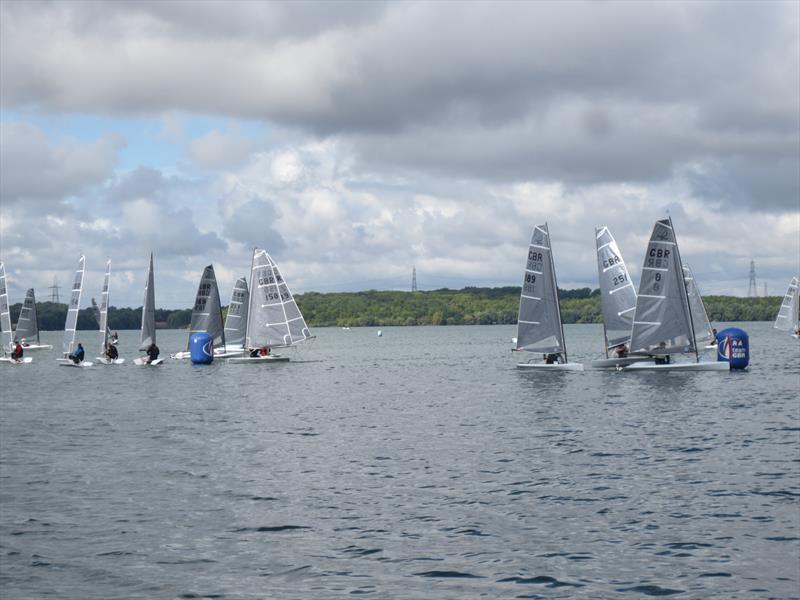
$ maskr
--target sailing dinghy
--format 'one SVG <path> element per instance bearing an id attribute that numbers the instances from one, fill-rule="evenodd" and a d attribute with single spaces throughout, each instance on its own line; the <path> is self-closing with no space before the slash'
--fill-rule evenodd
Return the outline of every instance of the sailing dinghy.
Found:
<path id="1" fill-rule="evenodd" d="M 213 338 L 214 356 L 219 356 L 225 353 L 225 336 L 220 297 L 213 265 L 207 265 L 203 271 L 197 292 L 192 312 L 189 337 L 187 343 L 187 350 L 170 354 L 172 359 L 183 359 L 190 358 L 191 353 L 188 349 L 191 342 L 191 336 L 196 333 L 207 333 Z M 241 349 L 236 355 L 241 356 Z"/>
<path id="2" fill-rule="evenodd" d="M 238 357 L 227 359 L 233 363 L 264 363 L 289 361 L 289 357 L 273 354 L 271 349 L 291 347 L 312 337 L 301 313 L 292 295 L 275 262 L 265 250 L 255 248 L 251 267 L 249 304 L 243 353 Z M 249 355 L 260 350 L 267 353 L 254 356 Z"/>
<path id="3" fill-rule="evenodd" d="M 151 251 L 144 295 L 139 350 L 146 351 L 150 345 L 156 343 L 155 312 L 154 281 L 153 260 L 153 255 Z M 162 363 L 164 359 L 160 358 L 150 362 L 148 356 L 142 356 L 134 359 L 133 362 L 138 366 L 156 366 Z"/>
<path id="4" fill-rule="evenodd" d="M 651 361 L 648 357 L 632 356 L 616 356 L 617 349 L 623 347 L 626 354 L 630 347 L 631 332 L 636 300 L 636 292 L 624 261 L 614 238 L 607 227 L 596 228 L 596 249 L 604 333 L 606 359 L 592 360 L 589 367 L 596 369 L 616 368 L 639 362 Z M 616 355 L 609 357 L 609 351 Z"/>
<path id="5" fill-rule="evenodd" d="M 100 352 L 101 356 L 96 357 L 97 362 L 106 365 L 120 365 L 125 362 L 125 358 L 120 358 L 112 359 L 106 356 L 106 351 L 110 344 L 109 340 L 110 332 L 108 325 L 109 292 L 110 274 L 110 260 L 108 258 L 101 298 L 101 303 L 99 309 L 93 300 L 93 307 L 96 308 L 99 314 L 98 321 L 98 325 L 101 336 Z"/>
<path id="6" fill-rule="evenodd" d="M 728 362 L 700 362 L 697 348 L 695 330 L 687 285 L 671 218 L 658 220 L 655 224 L 646 251 L 634 316 L 631 338 L 631 349 L 633 354 L 654 358 L 655 362 L 638 363 L 627 366 L 622 370 L 707 371 L 728 371 L 730 367 Z M 695 363 L 671 363 L 671 356 L 694 354 Z"/>
<path id="7" fill-rule="evenodd" d="M 224 328 L 226 343 L 225 348 L 228 354 L 238 351 L 238 356 L 243 351 L 247 327 L 249 304 L 249 293 L 247 279 L 241 276 L 235 283 L 232 293 L 225 321 Z"/>
<path id="8" fill-rule="evenodd" d="M 53 349 L 52 345 L 41 343 L 38 325 L 38 317 L 36 307 L 35 292 L 33 288 L 27 290 L 25 299 L 19 315 L 15 332 L 15 337 L 19 340 L 25 351 L 32 350 L 40 350 Z"/>
<path id="9" fill-rule="evenodd" d="M 698 349 L 716 349 L 716 339 L 709 320 L 696 279 L 689 265 L 684 263 L 683 271 L 695 333 L 695 344 Z"/>
<path id="10" fill-rule="evenodd" d="M 534 227 L 529 247 L 521 293 L 518 321 L 517 344 L 513 351 L 522 351 L 548 355 L 557 355 L 557 359 L 552 362 L 534 362 L 532 357 L 529 362 L 516 364 L 519 369 L 531 369 L 583 371 L 583 364 L 568 362 L 557 292 L 557 284 L 547 223 Z"/>
<path id="11" fill-rule="evenodd" d="M 11 357 L 10 354 L 14 347 L 9 305 L 8 298 L 5 268 L 3 262 L 0 262 L 0 329 L 2 332 L 2 356 L 0 356 L 0 362 L 8 364 L 27 364 L 33 361 L 31 357 L 24 357 L 19 360 Z"/>
<path id="12" fill-rule="evenodd" d="M 85 360 L 77 364 L 68 356 L 72 354 L 76 347 L 75 341 L 79 309 L 85 270 L 85 257 L 80 255 L 71 292 L 70 302 L 65 323 L 65 327 L 64 336 L 62 344 L 63 358 L 56 359 L 60 365 L 70 367 L 92 367 L 93 363 Z"/>
<path id="13" fill-rule="evenodd" d="M 793 277 L 786 292 L 774 324 L 774 328 L 787 331 L 791 331 L 794 338 L 800 338 L 800 282 L 797 277 Z"/>

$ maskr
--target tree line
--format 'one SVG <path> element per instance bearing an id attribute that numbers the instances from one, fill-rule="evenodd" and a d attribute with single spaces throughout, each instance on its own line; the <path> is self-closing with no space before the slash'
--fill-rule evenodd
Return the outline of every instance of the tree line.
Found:
<path id="1" fill-rule="evenodd" d="M 460 290 L 443 289 L 417 292 L 391 291 L 374 291 L 327 293 L 310 292 L 296 295 L 295 298 L 309 326 L 473 325 L 484 324 L 515 324 L 517 319 L 520 287 L 481 288 L 467 287 Z M 711 321 L 769 321 L 775 319 L 782 300 L 779 296 L 753 298 L 726 296 L 705 296 L 703 299 Z M 599 289 L 581 288 L 570 290 L 559 290 L 562 318 L 565 323 L 602 323 Z M 62 330 L 66 319 L 67 305 L 40 301 L 36 306 L 40 330 Z M 108 315 L 109 328 L 113 330 L 140 329 L 142 308 L 119 308 L 111 306 Z M 188 328 L 191 318 L 191 309 L 156 309 L 155 316 L 158 328 Z M 79 310 L 78 330 L 96 330 L 98 326 L 91 309 Z M 16 322 L 22 303 L 10 306 L 12 322 Z"/>

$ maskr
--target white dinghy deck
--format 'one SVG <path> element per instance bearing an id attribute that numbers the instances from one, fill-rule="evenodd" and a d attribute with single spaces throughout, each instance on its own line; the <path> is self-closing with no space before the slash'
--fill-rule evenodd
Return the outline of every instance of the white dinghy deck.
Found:
<path id="1" fill-rule="evenodd" d="M 593 360 L 589 364 L 589 369 L 612 369 L 626 367 L 630 365 L 641 363 L 652 363 L 653 359 L 649 357 L 627 356 L 629 357 L 623 357 Z"/>
<path id="2" fill-rule="evenodd" d="M 647 363 L 638 363 L 627 366 L 622 369 L 625 371 L 723 371 L 727 372 L 731 370 L 728 362 L 708 362 L 656 364 L 649 362 Z"/>

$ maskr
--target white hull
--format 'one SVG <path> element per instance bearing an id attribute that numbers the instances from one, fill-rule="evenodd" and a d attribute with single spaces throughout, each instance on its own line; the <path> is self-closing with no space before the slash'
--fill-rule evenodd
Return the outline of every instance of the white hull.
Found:
<path id="1" fill-rule="evenodd" d="M 240 355 L 237 357 L 228 359 L 228 362 L 233 363 L 250 364 L 259 363 L 289 362 L 290 358 L 278 355 L 274 355 L 251 357 L 244 357 Z"/>
<path id="2" fill-rule="evenodd" d="M 8 357 L 0 357 L 0 362 L 14 365 L 29 364 L 34 360 L 30 357 L 23 357 L 22 359 L 18 360 Z"/>
<path id="3" fill-rule="evenodd" d="M 573 371 L 584 371 L 584 366 L 580 363 L 564 363 L 566 364 L 556 363 L 551 364 L 543 363 L 518 363 L 515 367 L 522 369 L 550 370 Z"/>
<path id="4" fill-rule="evenodd" d="M 638 363 L 625 367 L 623 371 L 643 370 L 662 371 L 730 371 L 730 366 L 728 362 L 714 362 L 682 363 L 655 364 L 651 362 L 649 363 Z"/>
<path id="5" fill-rule="evenodd" d="M 23 345 L 23 350 L 26 351 L 45 350 L 49 350 L 53 348 L 53 345 L 41 344 L 31 345 Z"/>
<path id="6" fill-rule="evenodd" d="M 84 361 L 76 364 L 72 361 L 68 359 L 64 363 L 63 359 L 59 359 L 59 365 L 67 367 L 74 367 L 79 368 L 92 367 L 94 363 L 88 361 Z"/>
<path id="7" fill-rule="evenodd" d="M 148 362 L 148 357 L 139 357 L 135 359 L 134 358 L 133 363 L 138 366 L 158 366 L 163 362 L 164 358 L 159 358 L 152 362 Z"/>
<path id="8" fill-rule="evenodd" d="M 792 334 L 792 337 L 796 339 L 800 339 L 800 334 Z"/>
<path id="9" fill-rule="evenodd" d="M 706 350 L 717 349 L 718 346 L 715 344 L 707 344 L 702 348 Z"/>
<path id="10" fill-rule="evenodd" d="M 107 365 L 120 365 L 125 362 L 125 358 L 110 359 L 106 357 L 96 357 L 96 361 L 100 364 Z"/>
<path id="11" fill-rule="evenodd" d="M 588 368 L 595 369 L 614 369 L 618 367 L 625 367 L 636 363 L 647 362 L 652 362 L 653 359 L 646 357 L 627 357 L 623 358 L 617 358 L 599 359 L 591 361 Z"/>
<path id="12" fill-rule="evenodd" d="M 223 358 L 242 357 L 242 348 L 228 348 L 226 349 L 214 349 L 214 358 Z M 188 351 L 182 351 L 170 354 L 170 358 L 178 360 L 190 359 L 192 354 Z"/>

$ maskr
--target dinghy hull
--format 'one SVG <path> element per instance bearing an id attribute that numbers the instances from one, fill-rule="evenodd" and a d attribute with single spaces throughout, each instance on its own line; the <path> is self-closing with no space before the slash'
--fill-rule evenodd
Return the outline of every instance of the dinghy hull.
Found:
<path id="1" fill-rule="evenodd" d="M 34 360 L 30 357 L 24 357 L 18 360 L 8 357 L 0 357 L 0 362 L 14 365 L 29 364 Z"/>
<path id="2" fill-rule="evenodd" d="M 591 361 L 588 368 L 595 369 L 614 369 L 620 367 L 625 367 L 636 363 L 647 362 L 652 362 L 653 358 L 643 357 L 627 357 L 623 358 L 617 358 L 599 359 Z"/>
<path id="3" fill-rule="evenodd" d="M 541 363 L 519 363 L 515 366 L 520 369 L 530 370 L 561 371 L 584 371 L 584 366 L 580 363 L 567 363 L 563 364 L 555 363 L 551 364 Z"/>
<path id="4" fill-rule="evenodd" d="M 725 362 L 700 362 L 698 363 L 673 363 L 667 364 L 639 363 L 630 365 L 621 369 L 624 371 L 716 371 L 730 371 L 729 363 Z"/>
<path id="5" fill-rule="evenodd" d="M 240 364 L 273 363 L 284 362 L 289 362 L 290 358 L 286 356 L 272 355 L 267 356 L 245 357 L 240 356 L 236 358 L 228 358 L 226 362 Z"/>

